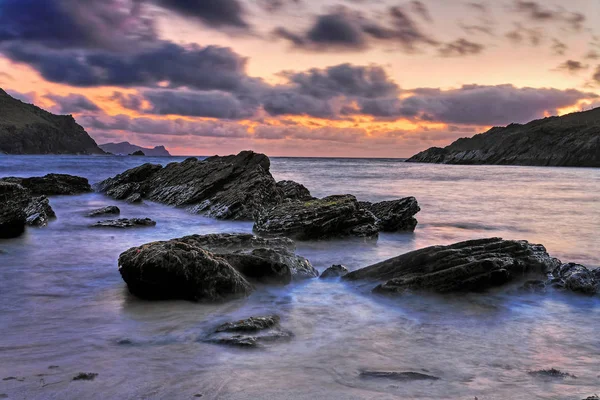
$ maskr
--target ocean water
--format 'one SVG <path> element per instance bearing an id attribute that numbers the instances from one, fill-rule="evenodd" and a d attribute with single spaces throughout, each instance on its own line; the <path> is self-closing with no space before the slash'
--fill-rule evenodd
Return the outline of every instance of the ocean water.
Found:
<path id="1" fill-rule="evenodd" d="M 508 289 L 484 294 L 453 296 L 416 295 L 390 299 L 370 294 L 371 285 L 314 279 L 282 287 L 261 287 L 247 299 L 214 305 L 177 301 L 149 302 L 130 296 L 117 270 L 118 255 L 130 247 L 195 233 L 251 232 L 252 223 L 218 221 L 154 203 L 130 205 L 93 193 L 76 196 L 53 196 L 50 201 L 59 218 L 44 228 L 29 228 L 21 238 L 0 241 L 0 394 L 17 399 L 193 399 L 281 399 L 582 399 L 600 391 L 600 298 L 557 294 L 550 296 L 516 293 Z M 377 243 L 349 240 L 298 243 L 298 253 L 310 259 L 319 271 L 339 262 L 352 270 L 425 246 L 493 236 L 543 243 L 556 258 L 600 268 L 600 169 L 543 168 L 498 166 L 452 166 L 403 163 L 399 160 L 273 158 L 272 172 L 276 179 L 291 179 L 306 185 L 316 197 L 350 192 L 362 200 L 377 201 L 415 195 L 420 202 L 419 225 L 414 233 L 382 234 Z M 40 156 L 0 156 L 0 176 L 38 176 L 51 172 L 76 174 L 96 182 L 144 162 L 168 163 L 179 158 Z M 283 327 L 295 333 L 293 340 L 253 350 L 230 348 L 201 341 L 213 326 L 232 320 L 265 314 L 280 314 Z M 155 228 L 124 230 L 100 230 L 87 228 L 95 220 L 84 217 L 86 210 L 113 204 L 120 206 L 122 217 L 150 217 L 158 222 Z M 360 379 L 360 370 L 417 371 L 437 376 L 439 381 L 398 382 L 385 379 Z M 556 367 L 578 377 L 548 381 L 530 376 L 527 371 Z M 71 381 L 78 372 L 99 373 L 94 381 Z"/>

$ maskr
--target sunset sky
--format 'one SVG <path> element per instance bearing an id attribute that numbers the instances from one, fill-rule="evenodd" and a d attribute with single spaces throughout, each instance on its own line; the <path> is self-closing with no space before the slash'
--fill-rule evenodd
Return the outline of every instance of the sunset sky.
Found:
<path id="1" fill-rule="evenodd" d="M 173 154 L 192 155 L 230 154 L 247 148 L 274 156 L 406 157 L 432 146 L 444 146 L 459 137 L 470 136 L 496 126 L 589 108 L 600 103 L 600 0 L 491 1 L 429 0 L 416 1 L 316 0 L 0 0 L 0 86 L 12 95 L 56 113 L 72 114 L 98 143 L 127 141 L 144 146 L 165 145 Z"/>

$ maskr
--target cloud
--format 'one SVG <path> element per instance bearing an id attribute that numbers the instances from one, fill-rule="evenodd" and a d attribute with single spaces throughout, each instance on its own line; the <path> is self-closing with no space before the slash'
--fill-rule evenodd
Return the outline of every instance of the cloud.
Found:
<path id="1" fill-rule="evenodd" d="M 554 38 L 552 41 L 551 49 L 555 55 L 564 55 L 568 49 L 568 46 L 563 42 L 559 40 Z"/>
<path id="2" fill-rule="evenodd" d="M 432 18 L 428 8 L 427 7 L 422 1 L 415 0 L 410 2 L 410 4 L 412 11 L 418 15 L 424 20 L 428 22 L 433 22 L 433 18 Z"/>
<path id="3" fill-rule="evenodd" d="M 18 91 L 7 89 L 6 92 L 12 97 L 26 103 L 33 104 L 37 102 L 37 94 L 34 92 L 23 93 Z"/>
<path id="4" fill-rule="evenodd" d="M 600 65 L 598 65 L 592 77 L 592 79 L 596 82 L 594 83 L 600 84 Z"/>
<path id="5" fill-rule="evenodd" d="M 43 97 L 45 97 L 53 101 L 56 105 L 51 110 L 52 112 L 62 114 L 73 114 L 88 111 L 92 112 L 101 111 L 101 109 L 93 102 L 83 95 L 77 94 L 71 94 L 64 96 L 48 94 Z"/>
<path id="6" fill-rule="evenodd" d="M 269 13 L 273 13 L 278 12 L 287 7 L 293 5 L 299 6 L 302 2 L 301 0 L 258 0 L 259 6 Z"/>
<path id="7" fill-rule="evenodd" d="M 165 8 L 176 12 L 185 17 L 191 17 L 199 20 L 206 25 L 218 28 L 227 27 L 248 30 L 250 26 L 246 19 L 245 10 L 242 4 L 239 0 L 201 0 L 197 1 L 189 0 L 156 0 L 157 4 Z"/>
<path id="8" fill-rule="evenodd" d="M 515 29 L 509 32 L 505 35 L 509 40 L 515 44 L 520 44 L 526 40 L 531 46 L 539 46 L 544 38 L 543 31 L 537 28 L 528 28 L 519 23 L 515 23 Z"/>
<path id="9" fill-rule="evenodd" d="M 447 43 L 439 49 L 439 54 L 443 57 L 460 57 L 479 54 L 486 48 L 482 45 L 462 38 L 456 40 L 453 42 Z"/>
<path id="10" fill-rule="evenodd" d="M 577 73 L 583 70 L 585 70 L 589 68 L 589 66 L 582 63 L 582 62 L 574 60 L 567 60 L 559 65 L 556 70 L 566 71 L 572 73 Z"/>
<path id="11" fill-rule="evenodd" d="M 553 10 L 546 8 L 537 2 L 536 1 L 514 0 L 514 10 L 526 16 L 533 21 L 542 22 L 562 22 L 567 24 L 572 29 L 577 31 L 581 30 L 586 19 L 585 15 L 578 13 L 573 13 L 567 12 L 561 9 Z"/>

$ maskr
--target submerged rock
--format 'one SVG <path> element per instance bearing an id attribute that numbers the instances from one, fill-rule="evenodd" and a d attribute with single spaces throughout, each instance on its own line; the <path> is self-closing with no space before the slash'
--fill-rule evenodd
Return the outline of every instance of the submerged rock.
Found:
<path id="1" fill-rule="evenodd" d="M 255 214 L 265 208 L 283 202 L 282 192 L 276 187 L 276 182 L 269 172 L 270 162 L 267 156 L 249 151 L 244 151 L 235 156 L 213 157 L 200 161 L 195 158 L 189 158 L 180 163 L 171 163 L 166 166 L 147 164 L 134 168 L 97 184 L 97 190 L 117 199 L 125 199 L 129 198 L 146 199 L 174 206 L 184 206 L 197 213 L 204 213 L 215 218 L 241 220 L 251 220 Z"/>
<path id="2" fill-rule="evenodd" d="M 430 291 L 440 293 L 467 291 L 480 291 L 505 284 L 514 280 L 536 274 L 542 276 L 560 265 L 560 261 L 549 256 L 545 248 L 541 245 L 530 244 L 526 241 L 503 240 L 499 238 L 466 241 L 447 246 L 434 246 L 414 251 L 347 274 L 343 279 L 354 280 L 362 279 L 387 281 L 373 289 L 379 293 L 398 294 L 407 291 Z"/>
<path id="3" fill-rule="evenodd" d="M 572 263 L 567 263 L 559 266 L 552 271 L 552 275 L 550 281 L 555 288 L 564 289 L 585 294 L 597 294 L 600 290 L 600 270 L 593 271 L 580 264 Z"/>
<path id="4" fill-rule="evenodd" d="M 207 337 L 207 341 L 214 343 L 243 347 L 258 347 L 265 343 L 284 340 L 289 340 L 293 337 L 293 333 L 282 329 L 280 325 L 280 317 L 275 315 L 274 316 L 258 317 L 253 317 L 243 320 L 223 324 L 217 327 L 212 334 Z"/>
<path id="5" fill-rule="evenodd" d="M 399 381 L 407 381 L 430 380 L 435 381 L 441 378 L 417 372 L 402 372 L 380 371 L 373 371 L 367 370 L 360 372 L 360 378 L 382 378 L 394 380 Z"/>
<path id="6" fill-rule="evenodd" d="M 381 231 L 388 232 L 408 231 L 410 232 L 414 231 L 418 223 L 417 219 L 414 216 L 421 210 L 415 197 L 408 197 L 401 199 L 381 202 L 372 204 L 367 202 L 361 202 L 364 208 L 372 212 L 377 219 L 377 225 Z"/>
<path id="7" fill-rule="evenodd" d="M 554 368 L 550 368 L 552 369 L 533 371 L 527 372 L 532 376 L 539 378 L 546 379 L 558 379 L 573 378 L 577 378 L 573 374 L 566 373 Z"/>
<path id="8" fill-rule="evenodd" d="M 300 240 L 309 240 L 348 236 L 371 237 L 377 237 L 378 231 L 374 215 L 360 206 L 355 197 L 351 195 L 338 195 L 307 201 L 291 201 L 272 208 L 258 215 L 253 228 L 256 233 L 269 236 L 278 235 L 288 236 Z"/>
<path id="9" fill-rule="evenodd" d="M 277 182 L 276 186 L 282 193 L 284 199 L 306 201 L 314 199 L 311 194 L 309 190 L 303 185 L 299 183 L 293 181 L 287 180 Z"/>
<path id="10" fill-rule="evenodd" d="M 93 210 L 87 213 L 86 216 L 90 217 L 94 217 L 102 215 L 111 214 L 116 215 L 120 214 L 120 209 L 116 206 L 108 206 Z"/>
<path id="11" fill-rule="evenodd" d="M 82 380 L 89 381 L 90 381 L 94 380 L 98 375 L 98 373 L 86 373 L 80 372 L 71 380 L 76 381 Z"/>
<path id="12" fill-rule="evenodd" d="M 131 293 L 139 297 L 149 299 L 182 299 L 196 301 L 216 302 L 249 295 L 253 289 L 249 282 L 225 260 L 201 248 L 176 240 L 164 242 L 155 242 L 132 248 L 121 254 L 119 258 L 119 270 Z"/>
<path id="13" fill-rule="evenodd" d="M 72 195 L 91 192 L 92 188 L 86 178 L 64 174 L 48 174 L 42 177 L 32 177 L 28 178 L 12 177 L 1 178 L 0 181 L 15 183 L 19 184 L 30 191 L 33 196 L 37 196 L 44 195 L 48 196 L 55 195 Z"/>
<path id="14" fill-rule="evenodd" d="M 332 266 L 326 269 L 320 276 L 320 278 L 327 278 L 340 277 L 345 275 L 348 273 L 348 269 L 345 266 L 341 265 L 332 265 Z"/>
<path id="15" fill-rule="evenodd" d="M 132 218 L 130 219 L 123 218 L 119 219 L 99 221 L 91 225 L 91 227 L 97 227 L 120 228 L 146 227 L 157 225 L 155 224 L 157 223 L 149 218 Z"/>

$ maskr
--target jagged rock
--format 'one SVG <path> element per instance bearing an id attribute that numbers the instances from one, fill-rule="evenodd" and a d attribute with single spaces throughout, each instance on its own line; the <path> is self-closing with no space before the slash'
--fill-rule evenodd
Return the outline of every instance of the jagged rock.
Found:
<path id="1" fill-rule="evenodd" d="M 190 235 L 176 240 L 197 246 L 212 252 L 230 261 L 232 265 L 248 278 L 265 283 L 280 283 L 285 284 L 289 283 L 289 277 L 296 280 L 318 277 L 318 272 L 307 259 L 295 254 L 295 245 L 293 241 L 287 238 L 262 238 L 249 234 L 210 234 L 208 235 Z M 287 267 L 282 269 L 281 265 Z"/>
<path id="2" fill-rule="evenodd" d="M 399 381 L 406 381 L 429 380 L 440 380 L 440 378 L 434 376 L 421 373 L 413 372 L 404 372 L 382 371 L 374 371 L 366 370 L 360 372 L 360 378 L 382 378 L 394 380 Z"/>
<path id="3" fill-rule="evenodd" d="M 223 344 L 244 347 L 257 347 L 264 343 L 290 339 L 294 336 L 291 332 L 283 330 L 280 326 L 280 317 L 276 316 L 258 317 L 252 317 L 247 319 L 220 325 L 207 337 L 207 341 L 219 344 Z"/>
<path id="4" fill-rule="evenodd" d="M 111 214 L 116 215 L 120 214 L 120 209 L 116 206 L 108 206 L 93 210 L 87 213 L 86 216 L 91 217 L 95 217 L 97 216 Z"/>
<path id="5" fill-rule="evenodd" d="M 37 197 L 33 197 L 28 204 L 25 209 L 26 219 L 26 224 L 32 226 L 36 226 L 40 227 L 47 226 L 49 220 L 56 217 L 54 210 L 50 206 L 48 198 L 45 196 L 41 196 Z"/>
<path id="6" fill-rule="evenodd" d="M 567 263 L 559 266 L 552 271 L 552 275 L 550 281 L 555 288 L 563 289 L 586 294 L 597 294 L 600 290 L 600 270 L 593 271 L 580 264 L 572 263 Z"/>
<path id="7" fill-rule="evenodd" d="M 149 218 L 133 218 L 129 219 L 125 218 L 118 219 L 99 221 L 91 225 L 91 227 L 96 227 L 119 228 L 123 228 L 142 227 L 155 226 L 157 223 Z"/>
<path id="8" fill-rule="evenodd" d="M 566 373 L 554 368 L 550 368 L 552 369 L 533 371 L 528 372 L 532 376 L 543 379 L 558 379 L 573 378 L 577 378 L 573 374 Z"/>
<path id="9" fill-rule="evenodd" d="M 399 200 L 385 201 L 373 204 L 366 202 L 359 202 L 363 207 L 373 213 L 377 219 L 377 225 L 381 231 L 388 232 L 406 231 L 413 232 L 419 222 L 413 217 L 421 210 L 415 197 L 408 197 Z"/>
<path id="10" fill-rule="evenodd" d="M 345 266 L 341 265 L 332 265 L 332 266 L 326 269 L 320 276 L 320 278 L 327 278 L 340 277 L 345 275 L 348 273 L 348 269 Z"/>
<path id="11" fill-rule="evenodd" d="M 355 197 L 351 195 L 338 195 L 307 201 L 293 201 L 284 203 L 260 213 L 256 219 L 253 230 L 257 233 L 263 235 L 279 235 L 288 236 L 300 240 L 307 240 L 349 236 L 370 237 L 378 237 L 378 230 L 375 224 L 375 218 L 372 213 L 360 207 Z"/>
<path id="12" fill-rule="evenodd" d="M 0 181 L 0 238 L 10 238 L 20 236 L 24 231 L 27 217 L 25 210 L 31 199 L 30 193 L 19 184 L 2 181 Z"/>
<path id="13" fill-rule="evenodd" d="M 589 111 L 574 113 L 558 117 L 550 117 L 524 124 L 512 124 L 506 127 L 495 127 L 485 133 L 479 134 L 471 138 L 461 138 L 445 148 L 431 148 L 414 156 L 406 161 L 415 162 L 456 164 L 488 164 L 590 167 L 600 167 L 600 139 L 597 122 L 600 118 L 600 107 Z"/>
<path id="14" fill-rule="evenodd" d="M 48 196 L 57 195 L 72 195 L 91 192 L 92 188 L 86 178 L 64 174 L 48 174 L 42 177 L 32 177 L 28 178 L 12 177 L 1 178 L 0 181 L 16 183 L 29 190 L 32 195 L 37 196 L 44 195 Z"/>
<path id="15" fill-rule="evenodd" d="M 119 270 L 131 293 L 139 297 L 149 299 L 181 299 L 211 302 L 219 301 L 248 296 L 253 289 L 249 282 L 225 260 L 201 248 L 176 240 L 163 242 L 155 242 L 132 248 L 121 254 L 119 258 Z"/>
<path id="16" fill-rule="evenodd" d="M 277 182 L 277 188 L 281 190 L 284 199 L 306 201 L 314 199 L 311 195 L 310 191 L 303 185 L 299 183 L 293 181 L 287 180 Z"/>
<path id="17" fill-rule="evenodd" d="M 128 203 L 132 203 L 130 204 L 137 203 L 141 203 L 143 200 L 142 195 L 139 193 L 134 193 L 130 195 L 124 200 Z"/>
<path id="18" fill-rule="evenodd" d="M 549 256 L 545 248 L 541 245 L 530 244 L 526 241 L 503 240 L 499 238 L 466 241 L 447 246 L 434 246 L 414 251 L 347 274 L 342 279 L 355 280 L 363 279 L 387 281 L 373 289 L 377 293 L 396 294 L 412 290 L 418 291 L 422 290 L 443 293 L 463 291 L 479 291 L 502 285 L 511 281 L 531 275 L 542 276 L 560 265 L 560 261 Z"/>
<path id="19" fill-rule="evenodd" d="M 213 217 L 223 219 L 250 220 L 258 212 L 264 208 L 278 204 L 283 201 L 282 195 L 269 171 L 270 162 L 267 156 L 249 151 L 244 151 L 235 156 L 211 157 L 203 161 L 191 157 L 180 163 L 171 163 L 164 167 L 148 164 L 134 168 L 98 184 L 98 190 L 114 198 L 123 199 L 137 193 L 142 198 L 170 205 L 188 207 L 192 212 L 203 213 Z"/>

